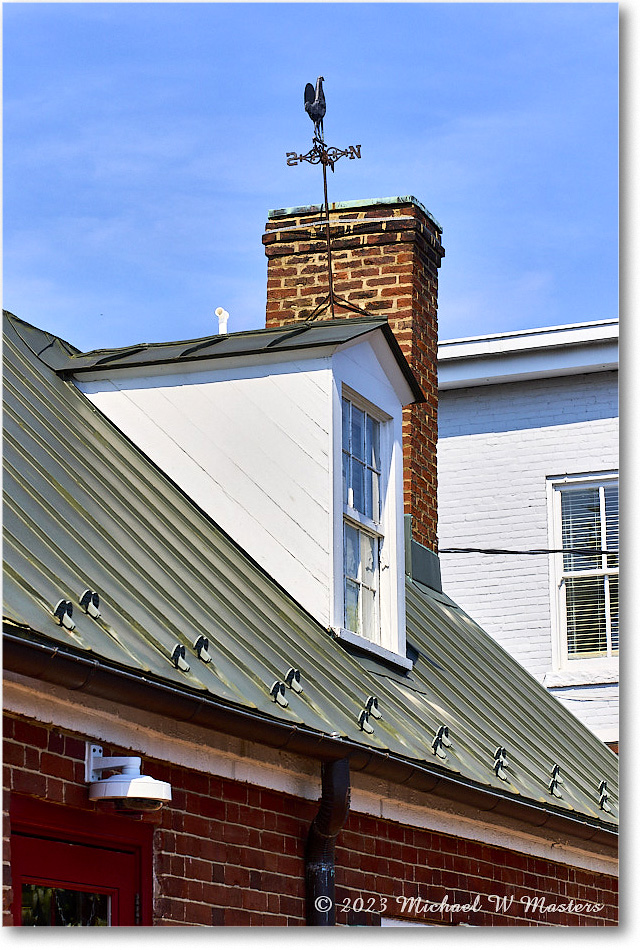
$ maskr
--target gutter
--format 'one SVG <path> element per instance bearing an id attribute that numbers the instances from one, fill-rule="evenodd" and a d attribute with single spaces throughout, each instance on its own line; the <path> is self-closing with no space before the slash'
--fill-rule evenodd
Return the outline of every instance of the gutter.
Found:
<path id="1" fill-rule="evenodd" d="M 423 764 L 409 762 L 398 755 L 371 749 L 347 739 L 336 739 L 301 725 L 277 721 L 261 714 L 233 707 L 211 697 L 187 692 L 169 684 L 123 670 L 100 659 L 78 655 L 63 646 L 29 640 L 12 631 L 29 631 L 28 627 L 10 622 L 4 626 L 3 647 L 4 668 L 15 673 L 171 718 L 260 743 L 279 750 L 285 749 L 323 762 L 332 762 L 350 756 L 350 769 L 428 793 L 437 793 L 446 800 L 463 803 L 484 812 L 492 812 L 534 826 L 613 848 L 617 846 L 617 829 L 606 827 L 597 820 L 572 816 L 552 806 L 544 807 L 477 784 L 469 780 L 440 773 Z"/>

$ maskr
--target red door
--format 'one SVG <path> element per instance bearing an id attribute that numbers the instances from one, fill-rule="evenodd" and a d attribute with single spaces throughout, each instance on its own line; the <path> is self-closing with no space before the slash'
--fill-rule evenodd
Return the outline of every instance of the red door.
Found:
<path id="1" fill-rule="evenodd" d="M 98 813 L 77 812 L 40 802 L 24 800 L 12 803 L 11 853 L 14 926 L 128 926 L 151 923 L 151 893 L 150 868 L 152 827 L 129 820 Z"/>

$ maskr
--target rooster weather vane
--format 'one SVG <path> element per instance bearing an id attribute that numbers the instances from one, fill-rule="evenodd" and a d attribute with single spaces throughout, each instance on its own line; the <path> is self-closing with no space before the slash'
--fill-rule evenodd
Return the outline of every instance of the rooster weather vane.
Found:
<path id="1" fill-rule="evenodd" d="M 306 84 L 304 95 L 304 100 L 305 110 L 308 114 L 314 123 L 314 137 L 323 140 L 323 117 L 325 116 L 326 108 L 325 96 L 323 92 L 322 84 L 325 78 L 321 76 L 317 80 L 316 91 L 313 87 L 311 83 Z"/>
<path id="2" fill-rule="evenodd" d="M 308 321 L 314 320 L 321 313 L 329 307 L 333 320 L 335 317 L 335 305 L 362 315 L 368 312 L 334 293 L 333 284 L 330 226 L 327 181 L 327 166 L 334 172 L 335 163 L 342 157 L 347 157 L 352 160 L 361 158 L 361 146 L 357 145 L 342 149 L 327 146 L 324 140 L 323 121 L 326 111 L 326 103 L 322 84 L 325 78 L 321 76 L 317 78 L 316 89 L 310 82 L 306 85 L 304 93 L 304 107 L 314 124 L 313 145 L 312 149 L 304 155 L 293 152 L 286 153 L 287 165 L 296 165 L 303 161 L 313 164 L 322 164 L 323 173 L 324 201 L 322 210 L 323 216 L 320 223 L 324 223 L 327 249 L 328 294 L 308 317 Z"/>

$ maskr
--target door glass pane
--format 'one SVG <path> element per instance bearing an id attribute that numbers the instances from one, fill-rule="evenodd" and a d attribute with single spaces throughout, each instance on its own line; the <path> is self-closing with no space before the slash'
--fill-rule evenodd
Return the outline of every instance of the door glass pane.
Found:
<path id="1" fill-rule="evenodd" d="M 22 926 L 60 926 L 65 927 L 110 926 L 110 895 L 55 888 L 34 884 L 22 884 Z"/>

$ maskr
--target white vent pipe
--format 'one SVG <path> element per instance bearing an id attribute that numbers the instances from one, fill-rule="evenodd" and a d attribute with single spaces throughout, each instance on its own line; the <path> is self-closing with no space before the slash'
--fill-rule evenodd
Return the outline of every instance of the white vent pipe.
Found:
<path id="1" fill-rule="evenodd" d="M 221 307 L 215 309 L 215 314 L 218 318 L 219 325 L 218 334 L 227 334 L 227 325 L 229 317 L 229 313 Z"/>

